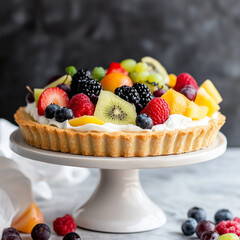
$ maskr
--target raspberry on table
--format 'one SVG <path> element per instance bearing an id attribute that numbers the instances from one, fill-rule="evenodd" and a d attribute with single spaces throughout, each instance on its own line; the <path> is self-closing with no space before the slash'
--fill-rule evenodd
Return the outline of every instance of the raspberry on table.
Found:
<path id="1" fill-rule="evenodd" d="M 141 112 L 142 113 L 146 113 L 153 121 L 153 125 L 162 124 L 169 118 L 170 112 L 170 108 L 167 102 L 162 98 L 156 97 L 158 98 L 153 98 Z"/>
<path id="2" fill-rule="evenodd" d="M 63 236 L 70 232 L 74 232 L 76 229 L 76 224 L 72 216 L 68 214 L 66 214 L 66 215 L 60 218 L 56 218 L 53 223 L 53 226 L 54 230 L 58 235 Z"/>
<path id="3" fill-rule="evenodd" d="M 187 85 L 191 85 L 195 87 L 196 91 L 198 88 L 198 86 L 196 81 L 190 74 L 186 73 L 181 73 L 183 74 L 178 75 L 175 87 L 174 86 L 174 90 L 178 91 L 179 93 L 183 87 Z"/>
<path id="4" fill-rule="evenodd" d="M 240 223 L 236 221 L 226 220 L 228 221 L 222 221 L 217 225 L 215 230 L 217 231 L 219 235 L 225 234 L 228 233 L 234 233 L 239 236 L 240 236 Z"/>

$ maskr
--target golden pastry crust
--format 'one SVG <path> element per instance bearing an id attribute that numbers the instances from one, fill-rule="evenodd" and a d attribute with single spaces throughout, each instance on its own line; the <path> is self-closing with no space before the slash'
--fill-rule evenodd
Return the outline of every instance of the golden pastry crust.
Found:
<path id="1" fill-rule="evenodd" d="M 42 124 L 35 122 L 29 114 L 25 112 L 25 107 L 20 107 L 14 116 L 22 132 L 24 138 L 26 142 L 36 147 L 49 150 L 75 154 L 99 156 L 120 157 L 129 157 L 140 156 L 138 157 L 177 154 L 198 150 L 209 146 L 213 143 L 218 132 L 225 122 L 225 116 L 219 113 L 218 118 L 210 120 L 206 126 L 191 127 L 191 128 L 176 130 L 170 130 L 147 132 L 93 132 L 80 132 L 69 129 L 62 129 L 52 126 Z"/>

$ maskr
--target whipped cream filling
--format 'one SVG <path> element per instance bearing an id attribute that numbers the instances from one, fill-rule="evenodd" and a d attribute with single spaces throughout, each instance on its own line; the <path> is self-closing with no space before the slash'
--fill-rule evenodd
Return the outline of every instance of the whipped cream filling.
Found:
<path id="1" fill-rule="evenodd" d="M 25 109 L 26 112 L 37 122 L 48 125 L 53 126 L 64 129 L 70 129 L 83 132 L 84 131 L 110 132 L 123 131 L 133 132 L 139 131 L 143 132 L 160 131 L 166 130 L 185 129 L 191 127 L 202 126 L 207 125 L 210 119 L 217 119 L 218 115 L 218 112 L 215 112 L 211 118 L 207 117 L 200 120 L 192 120 L 191 118 L 178 114 L 174 114 L 170 115 L 167 121 L 163 124 L 156 125 L 150 130 L 141 128 L 137 126 L 132 124 L 124 125 L 120 125 L 109 123 L 104 123 L 103 125 L 91 124 L 87 124 L 82 126 L 74 127 L 70 125 L 68 120 L 61 123 L 56 121 L 55 119 L 49 119 L 44 116 L 39 116 L 35 101 L 32 103 L 28 103 Z"/>

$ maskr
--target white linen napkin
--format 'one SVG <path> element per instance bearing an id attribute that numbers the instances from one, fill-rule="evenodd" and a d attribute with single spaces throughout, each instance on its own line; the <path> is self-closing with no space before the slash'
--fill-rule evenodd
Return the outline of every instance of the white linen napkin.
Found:
<path id="1" fill-rule="evenodd" d="M 9 138 L 11 134 L 17 127 L 4 119 L 0 119 L 0 237 L 3 229 L 10 226 L 12 219 L 17 215 L 22 213 L 29 205 L 33 200 L 33 195 L 35 198 L 48 199 L 52 198 L 52 191 L 50 185 L 53 187 L 56 185 L 73 185 L 81 183 L 88 177 L 89 173 L 87 169 L 48 164 L 30 160 L 15 154 L 9 147 Z"/>

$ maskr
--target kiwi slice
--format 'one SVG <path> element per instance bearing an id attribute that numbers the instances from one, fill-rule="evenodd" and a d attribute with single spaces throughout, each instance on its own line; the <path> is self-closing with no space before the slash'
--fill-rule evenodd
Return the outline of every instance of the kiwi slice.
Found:
<path id="1" fill-rule="evenodd" d="M 65 75 L 59 78 L 53 82 L 44 87 L 44 89 L 50 88 L 53 87 L 57 87 L 57 85 L 64 83 L 70 85 L 71 83 L 72 77 L 69 75 Z"/>
<path id="2" fill-rule="evenodd" d="M 34 91 L 34 97 L 36 105 L 37 107 L 38 105 L 38 101 L 40 97 L 40 96 L 45 89 L 43 89 L 35 88 Z"/>
<path id="3" fill-rule="evenodd" d="M 168 74 L 166 70 L 162 65 L 160 62 L 153 58 L 148 56 L 141 58 L 141 60 L 142 62 L 146 63 L 149 67 L 150 69 L 148 70 L 159 73 L 162 76 L 165 83 L 168 84 L 169 80 Z"/>
<path id="4" fill-rule="evenodd" d="M 136 110 L 134 105 L 124 100 L 113 93 L 108 91 L 101 91 L 96 107 L 95 111 L 94 116 L 100 119 L 105 122 L 121 125 L 130 124 L 135 124 L 136 116 L 137 118 Z"/>

